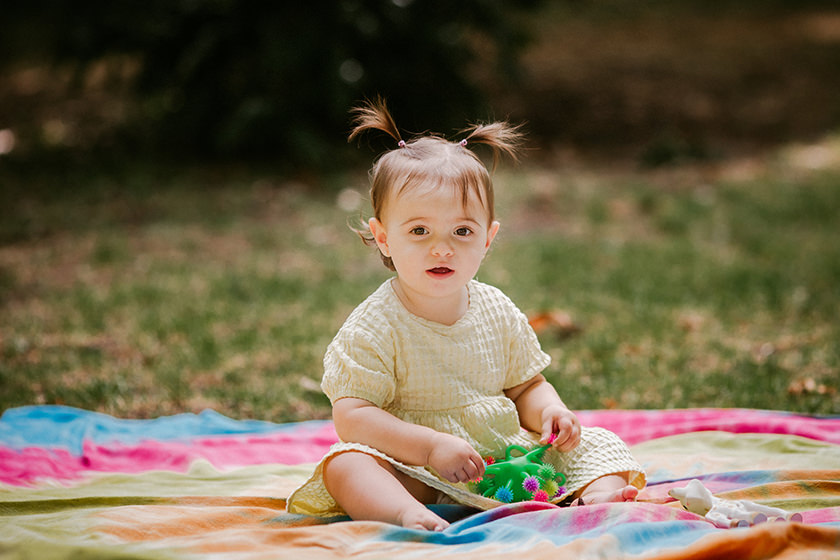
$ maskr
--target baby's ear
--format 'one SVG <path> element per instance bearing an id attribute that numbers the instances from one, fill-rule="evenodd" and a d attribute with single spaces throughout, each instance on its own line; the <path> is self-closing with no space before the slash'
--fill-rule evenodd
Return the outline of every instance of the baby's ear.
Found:
<path id="1" fill-rule="evenodd" d="M 486 244 L 486 248 L 489 248 L 490 245 L 498 232 L 501 224 L 497 221 L 493 221 L 488 228 L 488 232 Z"/>
<path id="2" fill-rule="evenodd" d="M 368 223 L 372 235 L 381 253 L 387 257 L 391 257 L 388 251 L 387 234 L 383 225 L 376 217 L 370 218 Z"/>

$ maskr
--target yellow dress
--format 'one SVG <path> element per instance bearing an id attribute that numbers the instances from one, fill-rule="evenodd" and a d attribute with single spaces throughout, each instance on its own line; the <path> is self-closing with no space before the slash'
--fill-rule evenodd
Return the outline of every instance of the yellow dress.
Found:
<path id="1" fill-rule="evenodd" d="M 541 372 L 551 361 L 542 349 L 524 314 L 500 290 L 474 280 L 469 283 L 469 307 L 465 315 L 453 325 L 444 325 L 415 316 L 402 305 L 388 280 L 353 311 L 330 344 L 324 358 L 325 372 L 320 386 L 333 403 L 344 396 L 364 399 L 403 420 L 464 438 L 483 456 L 503 457 L 507 445 L 516 444 L 528 448 L 538 444 L 539 435 L 522 429 L 514 403 L 504 395 L 504 390 L 523 383 Z M 583 428 L 580 446 L 567 454 L 549 450 L 543 458 L 567 476 L 566 492 L 552 501 L 559 501 L 595 479 L 608 474 L 630 471 L 632 484 L 642 489 L 645 483 L 645 474 L 620 438 L 602 428 Z M 456 502 L 484 509 L 500 505 L 498 501 L 472 493 L 462 484 L 453 484 L 437 476 L 431 469 L 407 465 L 363 444 L 341 442 L 334 445 L 316 467 L 312 476 L 289 496 L 286 509 L 291 513 L 326 516 L 345 514 L 324 487 L 322 469 L 326 459 L 347 451 L 361 451 L 390 462 L 394 467 L 440 491 Z"/>

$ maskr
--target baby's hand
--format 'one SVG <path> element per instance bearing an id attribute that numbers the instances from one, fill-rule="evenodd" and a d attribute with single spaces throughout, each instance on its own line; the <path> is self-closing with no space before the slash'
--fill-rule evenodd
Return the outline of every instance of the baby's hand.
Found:
<path id="1" fill-rule="evenodd" d="M 564 406 L 560 405 L 552 405 L 545 408 L 542 413 L 542 427 L 540 443 L 544 444 L 551 443 L 556 450 L 563 452 L 568 452 L 575 448 L 580 442 L 581 429 L 580 424 L 576 416 Z M 552 439 L 553 433 L 556 436 Z"/>
<path id="2" fill-rule="evenodd" d="M 485 467 L 483 459 L 465 440 L 449 434 L 438 433 L 433 440 L 427 463 L 431 467 L 444 478 L 451 482 L 467 482 L 483 476 Z"/>

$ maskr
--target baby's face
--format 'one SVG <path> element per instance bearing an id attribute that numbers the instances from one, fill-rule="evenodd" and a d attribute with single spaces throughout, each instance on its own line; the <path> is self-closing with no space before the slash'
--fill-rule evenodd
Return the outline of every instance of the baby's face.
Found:
<path id="1" fill-rule="evenodd" d="M 381 223 L 372 218 L 371 230 L 381 235 L 374 235 L 381 251 L 392 259 L 402 286 L 421 296 L 430 297 L 445 297 L 459 292 L 475 275 L 499 227 L 498 222 L 490 222 L 489 212 L 472 190 L 465 205 L 458 189 L 438 186 L 418 186 L 398 195 L 392 194 L 385 204 Z"/>

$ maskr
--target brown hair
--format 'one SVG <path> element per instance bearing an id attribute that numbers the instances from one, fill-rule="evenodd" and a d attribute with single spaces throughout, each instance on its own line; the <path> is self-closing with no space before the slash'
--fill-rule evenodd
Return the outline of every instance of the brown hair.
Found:
<path id="1" fill-rule="evenodd" d="M 502 153 L 516 160 L 523 137 L 518 126 L 512 126 L 505 122 L 472 125 L 459 133 L 466 135 L 460 142 L 452 142 L 440 136 L 429 134 L 404 141 L 383 99 L 378 98 L 353 108 L 354 127 L 347 140 L 352 140 L 364 132 L 378 130 L 387 133 L 397 142 L 397 148 L 387 151 L 376 160 L 370 172 L 371 182 L 370 196 L 375 219 L 382 219 L 385 203 L 391 193 L 398 195 L 408 189 L 425 184 L 456 186 L 459 190 L 463 203 L 466 204 L 473 192 L 488 210 L 490 224 L 494 219 L 494 194 L 490 173 L 477 155 L 466 147 L 475 144 L 485 144 L 493 150 L 493 171 Z M 375 242 L 368 228 L 364 226 L 355 230 L 369 246 L 376 246 Z M 392 259 L 380 253 L 383 262 L 389 269 L 394 270 Z"/>

